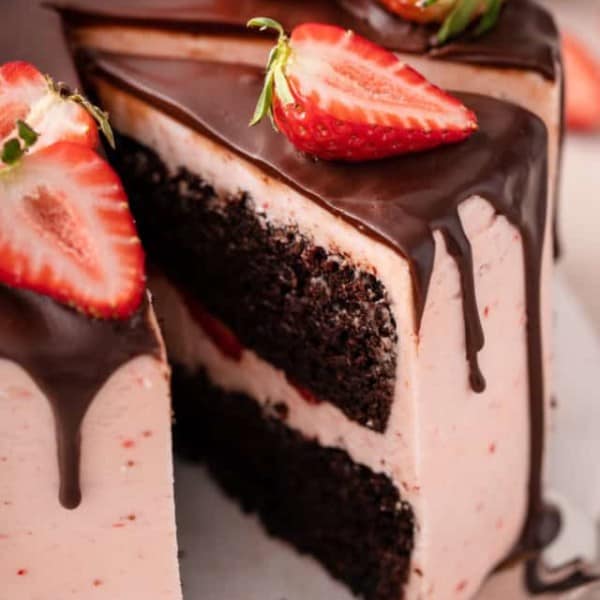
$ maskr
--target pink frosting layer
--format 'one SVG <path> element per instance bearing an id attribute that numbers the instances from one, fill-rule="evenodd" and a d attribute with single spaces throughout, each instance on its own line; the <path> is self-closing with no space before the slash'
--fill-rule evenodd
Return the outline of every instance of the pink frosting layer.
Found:
<path id="1" fill-rule="evenodd" d="M 85 420 L 82 432 L 82 504 L 74 511 L 63 509 L 58 500 L 59 477 L 56 456 L 55 430 L 49 403 L 27 374 L 14 363 L 0 360 L 0 598 L 16 600 L 57 600 L 65 598 L 115 600 L 177 600 L 181 598 L 177 561 L 177 547 L 174 514 L 168 370 L 165 364 L 152 357 L 139 357 L 121 367 L 99 392 Z"/>

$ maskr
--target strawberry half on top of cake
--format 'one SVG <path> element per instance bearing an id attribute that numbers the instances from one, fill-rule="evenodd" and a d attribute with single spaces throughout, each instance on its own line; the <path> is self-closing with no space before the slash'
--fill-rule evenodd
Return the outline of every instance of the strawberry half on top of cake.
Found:
<path id="1" fill-rule="evenodd" d="M 162 342 L 146 289 L 144 255 L 122 186 L 114 171 L 96 150 L 98 136 L 96 116 L 106 132 L 110 131 L 103 114 L 82 97 L 51 81 L 30 63 L 15 60 L 0 67 L 0 597 L 18 600 L 72 598 L 180 598 L 172 484 L 169 372 Z M 0 60 L 27 58 L 56 69 L 53 74 L 75 84 L 70 56 L 57 45 L 19 52 L 20 17 L 27 8 L 27 23 L 46 40 L 61 32 L 54 16 L 27 2 L 9 2 L 3 17 Z"/>
<path id="2" fill-rule="evenodd" d="M 549 240 L 548 130 L 540 118 L 514 104 L 483 95 L 443 92 L 391 53 L 352 32 L 325 23 L 296 26 L 289 39 L 272 19 L 252 23 L 279 31 L 279 39 L 266 70 L 248 64 L 90 52 L 80 62 L 87 87 L 111 113 L 118 135 L 117 152 L 110 155 L 122 176 L 153 268 L 152 286 L 174 369 L 176 443 L 184 454 L 204 460 L 224 489 L 261 516 L 267 530 L 313 556 L 355 592 L 374 600 L 473 598 L 485 578 L 500 564 L 523 551 L 535 554 L 546 541 L 538 528 L 542 514 L 541 465 L 543 456 L 545 377 L 550 365 L 543 350 L 544 294 L 550 286 L 549 271 L 541 268 Z"/>

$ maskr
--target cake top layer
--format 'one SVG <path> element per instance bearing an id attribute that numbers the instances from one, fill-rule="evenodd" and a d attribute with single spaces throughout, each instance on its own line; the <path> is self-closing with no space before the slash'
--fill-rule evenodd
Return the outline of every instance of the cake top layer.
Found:
<path id="1" fill-rule="evenodd" d="M 510 0 L 504 8 L 498 23 L 489 33 L 477 38 L 466 34 L 454 41 L 441 47 L 435 47 L 433 41 L 434 28 L 408 22 L 388 12 L 375 0 L 289 0 L 285 2 L 274 0 L 189 0 L 174 4 L 171 0 L 109 0 L 99 3 L 95 0 L 53 0 L 52 4 L 61 10 L 72 22 L 81 24 L 120 23 L 132 26 L 154 27 L 200 33 L 241 33 L 255 35 L 246 31 L 245 24 L 251 17 L 268 16 L 278 20 L 288 31 L 305 22 L 319 22 L 335 24 L 351 29 L 381 45 L 393 50 L 421 54 L 427 53 L 437 58 L 483 65 L 490 65 L 536 71 L 551 79 L 556 77 L 560 56 L 560 43 L 558 31 L 551 15 L 532 0 Z"/>
<path id="2" fill-rule="evenodd" d="M 157 105 L 188 126 L 212 137 L 269 173 L 411 259 L 419 295 L 418 314 L 422 313 L 434 256 L 432 229 L 447 231 L 457 226 L 457 210 L 460 203 L 474 195 L 481 195 L 495 204 L 498 210 L 516 224 L 525 226 L 541 246 L 543 236 L 546 210 L 546 155 L 547 133 L 544 125 L 536 116 L 514 105 L 478 95 L 457 94 L 464 103 L 477 112 L 481 129 L 465 142 L 425 153 L 366 163 L 348 164 L 315 161 L 301 154 L 267 122 L 252 128 L 247 127 L 262 86 L 262 70 L 247 66 L 103 55 L 96 60 L 97 67 L 115 83 Z"/>

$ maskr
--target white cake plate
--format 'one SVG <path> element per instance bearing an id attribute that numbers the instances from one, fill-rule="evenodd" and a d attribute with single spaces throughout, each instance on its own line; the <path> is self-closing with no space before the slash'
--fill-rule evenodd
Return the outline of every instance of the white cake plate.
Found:
<path id="1" fill-rule="evenodd" d="M 194 465 L 178 464 L 176 489 L 181 560 L 185 600 L 352 600 L 352 596 L 345 587 L 330 578 L 312 558 L 298 555 L 289 545 L 267 537 L 256 518 L 242 514 L 236 503 L 225 497 L 202 469 Z M 600 394 L 596 377 L 600 368 L 600 344 L 576 300 L 558 273 L 556 289 L 557 322 L 556 327 L 556 390 L 555 428 L 549 461 L 549 471 L 552 499 L 562 507 L 564 526 L 560 537 L 547 552 L 546 560 L 550 566 L 559 566 L 579 556 L 594 562 L 599 556 L 600 522 L 600 435 Z M 516 571 L 492 578 L 477 600 L 523 600 L 527 597 L 521 590 L 522 573 Z M 600 586 L 552 597 L 561 600 L 600 600 Z"/>

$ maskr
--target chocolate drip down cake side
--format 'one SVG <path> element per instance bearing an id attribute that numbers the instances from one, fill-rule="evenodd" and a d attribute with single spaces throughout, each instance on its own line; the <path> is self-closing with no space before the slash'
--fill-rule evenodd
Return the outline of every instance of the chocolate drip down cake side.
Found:
<path id="1" fill-rule="evenodd" d="M 555 534 L 544 499 L 544 455 L 550 387 L 552 236 L 561 128 L 562 77 L 558 33 L 550 16 L 531 0 L 506 0 L 492 25 L 490 14 L 473 14 L 474 24 L 441 43 L 432 41 L 445 22 L 423 24 L 397 12 L 393 1 L 288 2 L 195 0 L 176 8 L 165 2 L 71 0 L 53 3 L 61 14 L 68 43 L 87 93 L 109 113 L 118 143 L 106 154 L 122 179 L 149 263 L 149 284 L 171 364 L 175 448 L 182 456 L 203 463 L 226 492 L 261 519 L 267 531 L 317 559 L 329 573 L 367 600 L 472 599 L 495 569 L 536 556 Z M 408 116 L 402 123 L 390 114 L 401 91 Z M 282 22 L 258 21 L 264 28 L 245 29 L 246 21 L 261 15 Z M 476 26 L 488 20 L 491 28 L 474 35 Z"/>

